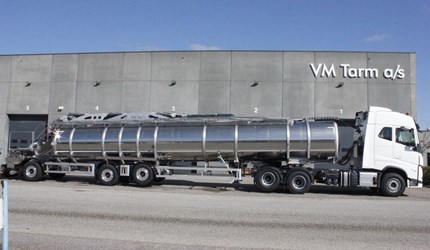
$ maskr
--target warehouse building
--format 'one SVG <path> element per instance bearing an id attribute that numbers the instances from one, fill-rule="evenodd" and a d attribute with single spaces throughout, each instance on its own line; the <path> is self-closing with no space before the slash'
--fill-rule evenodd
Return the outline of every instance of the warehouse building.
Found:
<path id="1" fill-rule="evenodd" d="M 0 55 L 0 164 L 4 164 L 8 148 L 28 146 L 34 140 L 43 140 L 48 122 L 67 113 L 144 112 L 170 112 L 196 114 L 229 113 L 241 116 L 288 117 L 292 118 L 315 117 L 330 117 L 353 118 L 356 111 L 366 110 L 369 105 L 386 107 L 416 117 L 416 53 L 340 52 L 253 51 L 186 51 L 182 52 L 134 52 L 22 55 Z"/>

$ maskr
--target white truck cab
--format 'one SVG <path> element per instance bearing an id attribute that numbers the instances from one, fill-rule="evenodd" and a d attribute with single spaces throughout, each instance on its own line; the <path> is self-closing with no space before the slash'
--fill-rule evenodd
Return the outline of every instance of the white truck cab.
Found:
<path id="1" fill-rule="evenodd" d="M 418 133 L 415 121 L 411 116 L 391 111 L 390 109 L 377 107 L 370 107 L 368 112 L 362 113 L 357 125 L 360 127 L 363 142 L 362 151 L 362 164 L 361 171 L 378 172 L 378 184 L 381 191 L 387 195 L 394 196 L 403 193 L 405 187 L 422 187 L 423 169 L 423 157 L 418 148 L 419 146 Z"/>

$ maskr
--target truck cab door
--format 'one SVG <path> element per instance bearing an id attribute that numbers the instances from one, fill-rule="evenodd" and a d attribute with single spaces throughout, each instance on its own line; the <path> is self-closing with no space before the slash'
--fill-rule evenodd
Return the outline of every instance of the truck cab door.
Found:
<path id="1" fill-rule="evenodd" d="M 417 144 L 415 136 L 415 132 L 414 129 L 410 129 L 402 127 L 395 127 L 394 154 L 394 165 L 400 167 L 404 168 L 406 170 L 409 177 L 416 175 L 417 168 L 420 163 L 420 154 L 417 150 Z"/>
<path id="2" fill-rule="evenodd" d="M 380 170 L 384 169 L 387 165 L 391 165 L 393 162 L 393 129 L 392 127 L 384 126 L 377 126 L 376 129 L 377 137 L 375 137 L 375 157 L 374 155 L 375 164 L 374 168 Z"/>

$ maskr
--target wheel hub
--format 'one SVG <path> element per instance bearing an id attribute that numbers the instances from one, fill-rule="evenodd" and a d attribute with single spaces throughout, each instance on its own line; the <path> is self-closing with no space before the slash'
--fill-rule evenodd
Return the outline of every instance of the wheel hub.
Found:
<path id="1" fill-rule="evenodd" d="M 275 175 L 273 173 L 267 172 L 268 173 L 264 173 L 261 178 L 262 180 L 262 184 L 266 186 L 270 186 L 274 184 L 276 179 Z"/>
<path id="2" fill-rule="evenodd" d="M 400 188 L 401 184 L 400 184 L 399 180 L 395 179 L 389 179 L 387 183 L 387 187 L 390 192 L 397 192 Z"/>
<path id="3" fill-rule="evenodd" d="M 306 181 L 303 176 L 295 176 L 292 181 L 292 184 L 294 188 L 299 189 L 303 189 L 306 185 Z"/>
<path id="4" fill-rule="evenodd" d="M 136 172 L 136 178 L 140 181 L 144 181 L 148 179 L 149 175 L 149 171 L 145 168 L 139 168 Z"/>
<path id="5" fill-rule="evenodd" d="M 104 169 L 106 170 L 103 170 L 102 174 L 102 178 L 104 182 L 109 182 L 113 180 L 113 178 L 114 174 L 112 170 L 108 169 Z"/>
<path id="6" fill-rule="evenodd" d="M 28 166 L 30 167 L 27 167 L 26 172 L 25 171 L 26 176 L 30 178 L 34 178 L 36 176 L 37 172 L 37 171 L 36 167 L 32 166 Z"/>

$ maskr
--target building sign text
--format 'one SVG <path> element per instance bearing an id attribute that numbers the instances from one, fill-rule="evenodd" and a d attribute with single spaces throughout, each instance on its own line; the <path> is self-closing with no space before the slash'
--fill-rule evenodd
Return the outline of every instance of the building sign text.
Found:
<path id="1" fill-rule="evenodd" d="M 341 69 L 343 78 L 379 78 L 380 73 L 378 68 L 359 68 L 353 67 L 349 64 L 340 64 L 339 66 Z M 320 63 L 316 66 L 311 62 L 310 67 L 315 77 L 330 77 L 334 78 L 337 76 L 334 64 L 332 62 L 331 66 L 328 66 L 324 63 Z M 393 79 L 391 80 L 399 79 L 403 79 L 405 76 L 405 70 L 399 65 L 395 68 L 387 68 L 382 71 L 382 76 L 387 79 Z"/>

